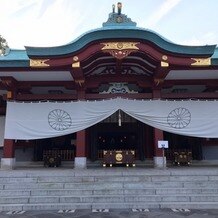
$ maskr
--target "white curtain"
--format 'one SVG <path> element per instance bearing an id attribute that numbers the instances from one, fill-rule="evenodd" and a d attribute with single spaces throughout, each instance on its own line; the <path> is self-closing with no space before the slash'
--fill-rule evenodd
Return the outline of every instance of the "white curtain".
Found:
<path id="1" fill-rule="evenodd" d="M 111 115 L 119 109 L 138 120 L 144 123 L 159 129 L 177 134 L 200 137 L 213 138 L 218 138 L 218 101 L 173 101 L 151 100 L 131 100 L 118 98 L 109 100 L 95 101 L 60 102 L 39 102 L 35 103 L 19 102 L 7 102 L 7 106 L 5 132 L 5 139 L 23 139 L 27 140 L 54 137 L 73 133 L 87 128 L 103 120 Z"/>

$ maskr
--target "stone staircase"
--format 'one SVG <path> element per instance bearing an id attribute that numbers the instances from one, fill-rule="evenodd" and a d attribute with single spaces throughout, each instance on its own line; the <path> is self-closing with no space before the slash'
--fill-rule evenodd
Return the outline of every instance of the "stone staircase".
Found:
<path id="1" fill-rule="evenodd" d="M 126 208 L 135 209 L 158 208 L 175 208 L 198 209 L 218 209 L 218 169 L 214 167 L 178 167 L 164 170 L 149 168 L 104 168 L 80 170 L 57 168 L 28 169 L 9 171 L 0 171 L 0 211 L 21 210 L 46 210 L 89 209 L 105 209 Z"/>

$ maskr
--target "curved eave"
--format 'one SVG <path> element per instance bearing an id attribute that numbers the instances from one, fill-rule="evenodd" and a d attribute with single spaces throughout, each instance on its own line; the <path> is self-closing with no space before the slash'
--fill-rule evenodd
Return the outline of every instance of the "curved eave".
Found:
<path id="1" fill-rule="evenodd" d="M 28 67 L 30 66 L 30 62 L 28 60 L 24 61 L 16 61 L 18 60 L 14 61 L 12 60 L 10 61 L 0 61 L 0 68 L 9 68 L 24 67 Z"/>
<path id="2" fill-rule="evenodd" d="M 163 38 L 156 33 L 145 29 L 139 28 L 126 28 L 102 28 L 91 31 L 85 34 L 78 38 L 74 41 L 68 44 L 62 46 L 54 47 L 30 47 L 26 46 L 27 55 L 30 57 L 50 57 L 55 56 L 68 55 L 74 53 L 78 51 L 88 44 L 95 41 L 111 40 L 116 39 L 123 39 L 144 40 L 148 41 L 154 44 L 164 50 L 168 52 L 177 54 L 181 55 L 198 56 L 209 56 L 213 55 L 216 45 L 197 46 L 186 46 L 175 44 Z"/>

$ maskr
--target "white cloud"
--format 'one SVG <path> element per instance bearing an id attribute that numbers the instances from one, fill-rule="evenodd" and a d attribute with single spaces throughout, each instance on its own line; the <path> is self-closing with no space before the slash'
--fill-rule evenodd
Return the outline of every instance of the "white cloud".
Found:
<path id="1" fill-rule="evenodd" d="M 4 9 L 8 9 L 8 12 L 1 15 L 0 21 L 5 21 L 0 23 L 1 35 L 7 40 L 10 47 L 15 48 L 23 49 L 23 45 L 34 46 L 52 46 L 65 44 L 69 42 L 75 38 L 72 33 L 76 33 L 79 27 L 84 20 L 79 18 L 81 17 L 81 11 L 77 10 L 71 11 L 75 8 L 77 8 L 77 3 L 72 1 L 60 0 L 53 0 L 52 3 L 44 0 L 33 0 L 31 4 L 26 1 L 22 0 L 18 0 L 16 4 L 12 6 L 9 11 L 9 4 L 7 3 L 4 4 Z"/>
<path id="2" fill-rule="evenodd" d="M 218 40 L 218 35 L 214 32 L 208 32 L 203 35 L 199 34 L 194 36 L 189 39 L 178 42 L 179 44 L 186 45 L 210 45 L 217 44 Z"/>
<path id="3" fill-rule="evenodd" d="M 13 48 L 23 48 L 24 45 L 41 46 L 53 46 L 62 45 L 68 43 L 87 31 L 96 28 L 101 27 L 101 24 L 107 20 L 107 16 L 111 11 L 111 4 L 112 0 L 108 0 L 107 3 L 101 3 L 101 0 L 91 0 L 93 1 L 82 0 L 78 1 L 74 0 L 0 0 L 1 13 L 0 14 L 0 34 L 7 40 L 10 47 Z M 134 21 L 141 20 L 140 26 L 156 30 L 157 24 L 166 16 L 173 12 L 173 9 L 183 0 L 160 0 L 154 1 L 150 0 L 151 10 L 146 12 L 146 1 L 142 0 L 135 0 L 138 4 L 141 10 L 136 10 L 136 8 L 130 8 L 125 12 L 128 16 L 131 11 L 135 17 Z M 175 42 L 178 41 L 176 37 L 180 38 L 179 44 L 213 44 L 218 41 L 218 34 L 213 33 L 217 31 L 215 19 L 210 19 L 210 23 L 213 28 L 212 30 L 202 25 L 202 21 L 203 17 L 200 16 L 198 21 L 196 24 L 196 19 L 189 19 L 189 26 L 194 25 L 201 24 L 199 31 L 192 33 L 193 37 L 189 40 L 184 40 L 187 34 L 174 32 L 173 38 L 168 37 Z M 181 9 L 178 10 L 186 11 L 187 4 L 190 8 L 191 2 L 187 2 L 186 4 L 181 4 Z M 198 32 L 203 30 L 209 32 L 201 36 Z M 206 13 L 211 13 L 211 8 L 205 8 Z M 170 29 L 176 29 L 173 23 L 171 23 Z M 147 17 L 149 13 L 153 13 L 147 19 L 143 19 L 146 15 Z M 126 0 L 122 1 L 126 1 L 126 5 L 132 5 Z M 167 33 L 167 24 L 165 30 Z M 157 32 L 161 34 L 158 28 Z M 156 2 L 162 2 L 162 4 L 158 3 Z"/>
<path id="4" fill-rule="evenodd" d="M 163 4 L 161 5 L 160 6 L 148 19 L 147 22 L 146 21 L 148 27 L 151 28 L 153 27 L 166 15 L 176 6 L 178 5 L 181 0 L 165 0 Z"/>

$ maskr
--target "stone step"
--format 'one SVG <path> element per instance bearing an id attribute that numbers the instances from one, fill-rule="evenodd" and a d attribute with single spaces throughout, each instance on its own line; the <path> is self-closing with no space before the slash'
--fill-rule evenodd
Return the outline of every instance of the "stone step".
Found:
<path id="1" fill-rule="evenodd" d="M 152 202 L 148 203 L 150 202 L 141 203 L 135 202 L 137 203 L 112 203 L 108 204 L 102 203 L 98 203 L 92 204 L 92 208 L 95 209 L 112 209 L 110 208 L 117 209 L 146 209 L 165 208 L 171 208 L 171 209 L 175 208 L 180 209 L 217 209 L 218 207 L 218 202 L 191 202 L 185 203 L 187 202 L 157 202 L 159 203 Z"/>
<path id="2" fill-rule="evenodd" d="M 92 182 L 82 181 L 84 182 L 59 183 L 53 182 L 43 183 L 45 182 L 35 183 L 28 182 L 16 183 L 12 183 L 0 184 L 0 190 L 18 190 L 39 189 L 49 189 L 47 190 L 54 189 L 86 189 L 90 190 L 95 189 L 97 190 L 102 189 L 123 189 L 121 188 L 128 189 L 134 189 L 155 188 L 170 188 L 168 189 L 175 188 L 206 188 L 210 187 L 211 188 L 218 189 L 218 182 L 216 181 L 181 181 L 175 182 L 177 181 L 171 182 L 172 181 L 148 182 L 122 182 L 124 181 L 118 182 L 120 181 L 114 182 L 105 182 L 101 181 L 101 182 L 96 181 Z"/>
<path id="3" fill-rule="evenodd" d="M 191 189 L 187 188 L 155 188 L 133 189 L 125 189 L 121 188 L 119 189 L 94 189 L 90 190 L 86 189 L 55 189 L 47 190 L 43 189 L 21 190 L 0 190 L 0 197 L 15 196 L 25 197 L 34 196 L 79 196 L 106 195 L 133 195 L 137 196 L 142 195 L 183 195 L 205 195 L 207 194 L 212 196 L 214 195 L 218 195 L 218 189 L 208 188 L 204 189 L 200 188 Z"/>
<path id="4" fill-rule="evenodd" d="M 1 197 L 0 200 L 0 205 L 3 204 L 20 204 L 37 203 L 35 204 L 42 203 L 116 203 L 114 202 L 121 203 L 134 203 L 138 202 L 140 203 L 145 202 L 143 203 L 150 202 L 155 202 L 159 203 L 164 202 L 212 202 L 218 202 L 218 195 L 212 195 L 214 196 L 208 195 L 168 195 L 170 196 L 164 195 L 138 195 L 140 196 L 132 195 L 92 195 L 76 196 L 71 196 L 27 196 L 23 197 L 19 196 L 13 197 Z"/>
<path id="5" fill-rule="evenodd" d="M 135 203 L 120 203 L 114 202 L 116 203 L 91 203 L 93 204 L 87 203 L 49 203 L 27 204 L 0 204 L 0 211 L 21 211 L 42 210 L 61 210 L 82 209 L 147 209 L 152 208 L 150 209 L 159 208 L 164 208 L 191 209 L 217 209 L 218 207 L 218 202 L 187 202 L 189 203 L 183 202 L 161 202 L 155 203 L 157 202 Z"/>
<path id="6" fill-rule="evenodd" d="M 177 176 L 155 175 L 151 176 L 141 175 L 134 176 L 130 175 L 131 176 L 125 175 L 127 176 L 63 176 L 48 176 L 28 177 L 16 177 L 4 178 L 0 178 L 0 184 L 17 183 L 49 183 L 53 182 L 58 183 L 67 183 L 88 182 L 139 182 L 176 182 L 180 181 L 183 182 L 192 181 L 204 182 L 211 181 L 218 181 L 218 175 L 216 176 Z"/>
<path id="7" fill-rule="evenodd" d="M 160 204 L 160 208 L 170 208 L 185 209 L 183 208 L 188 209 L 217 209 L 218 207 L 218 202 L 186 202 L 188 203 L 182 202 L 163 202 Z"/>
<path id="8" fill-rule="evenodd" d="M 12 171 L 0 170 L 0 178 L 20 178 L 18 177 L 27 178 L 50 177 L 77 177 L 81 176 L 86 177 L 94 177 L 109 176 L 113 175 L 113 177 L 122 176 L 207 176 L 210 178 L 218 180 L 218 171 L 217 167 L 193 168 L 181 167 L 176 168 L 164 169 L 142 168 L 112 168 L 79 170 L 59 168 L 46 168 L 34 169 L 16 170 Z"/>
<path id="9" fill-rule="evenodd" d="M 93 209 L 138 208 L 183 208 L 192 209 L 207 208 L 212 209 L 218 207 L 218 169 L 212 169 L 202 170 L 186 168 L 183 168 L 166 170 L 121 168 L 107 169 L 90 169 L 86 170 L 52 169 L 12 171 L 0 171 L 0 210 L 48 210 L 71 209 Z"/>

